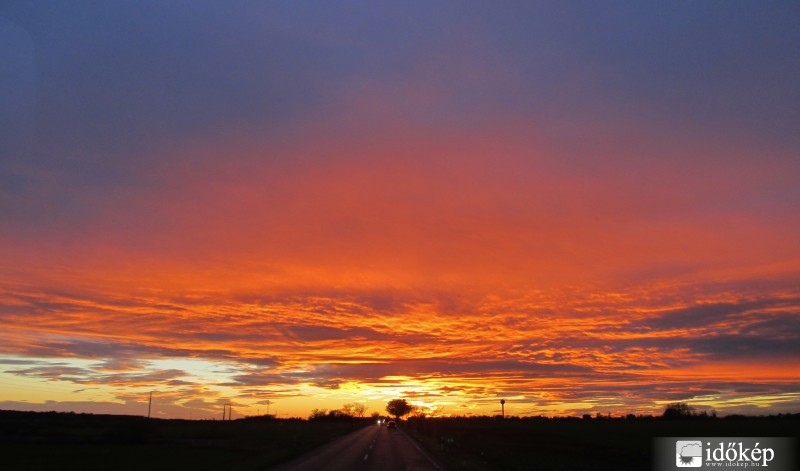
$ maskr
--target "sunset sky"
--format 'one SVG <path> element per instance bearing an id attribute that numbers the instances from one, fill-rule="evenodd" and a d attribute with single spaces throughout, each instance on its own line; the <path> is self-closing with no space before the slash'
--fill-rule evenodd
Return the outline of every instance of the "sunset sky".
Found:
<path id="1" fill-rule="evenodd" d="M 79 411 L 145 415 L 151 390 L 154 417 L 219 418 L 228 402 L 237 416 L 269 413 L 306 417 L 312 409 L 365 401 L 370 414 L 397 397 L 450 414 L 498 414 L 502 397 L 509 415 L 660 414 L 667 403 L 682 401 L 723 414 L 800 412 L 800 4 L 794 1 L 564 2 L 374 2 L 5 1 L 0 6 L 0 409 Z"/>

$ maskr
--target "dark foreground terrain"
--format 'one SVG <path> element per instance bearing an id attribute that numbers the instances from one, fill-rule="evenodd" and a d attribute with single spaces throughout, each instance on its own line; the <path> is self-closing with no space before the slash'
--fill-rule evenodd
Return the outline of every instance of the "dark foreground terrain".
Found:
<path id="1" fill-rule="evenodd" d="M 229 421 L 197 421 L 148 419 L 143 417 L 83 414 L 0 411 L 0 453 L 2 457 L 1 470 L 132 470 L 143 471 L 166 470 L 224 470 L 239 471 L 268 469 L 301 455 L 340 436 L 361 428 L 370 421 L 311 422 L 298 419 L 280 419 L 260 418 Z"/>
<path id="2" fill-rule="evenodd" d="M 666 419 L 660 418 L 637 418 L 625 419 L 525 418 L 521 419 L 469 418 L 411 419 L 405 429 L 449 470 L 577 470 L 581 469 L 602 470 L 647 470 L 652 468 L 653 462 L 652 442 L 655 437 L 696 437 L 733 436 L 746 437 L 769 436 L 795 437 L 800 433 L 800 414 L 768 417 L 696 418 Z"/>
<path id="3" fill-rule="evenodd" d="M 219 470 L 313 469 L 319 465 L 330 467 L 341 461 L 341 470 L 351 466 L 344 463 L 346 455 L 353 454 L 357 469 L 417 469 L 486 470 L 570 469 L 647 470 L 652 466 L 652 441 L 655 437 L 745 436 L 797 436 L 800 429 L 800 414 L 758 418 L 686 418 L 682 419 L 640 418 L 631 419 L 459 418 L 414 419 L 401 423 L 399 430 L 390 432 L 371 421 L 358 419 L 321 421 L 261 418 L 221 421 L 151 420 L 141 417 L 59 413 L 0 411 L 0 451 L 3 457 L 1 470 L 174 470 L 178 469 Z M 417 443 L 425 450 L 414 451 Z"/>

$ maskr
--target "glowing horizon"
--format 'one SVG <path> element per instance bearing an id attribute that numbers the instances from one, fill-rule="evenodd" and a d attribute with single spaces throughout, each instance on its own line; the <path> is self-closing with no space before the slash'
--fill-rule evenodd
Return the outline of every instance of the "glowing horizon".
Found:
<path id="1" fill-rule="evenodd" d="M 796 85 L 800 72 L 789 52 L 799 36 L 783 6 L 648 8 L 609 7 L 591 22 L 578 7 L 411 6 L 353 7 L 253 6 L 224 14 L 211 2 L 187 18 L 180 7 L 149 2 L 76 8 L 12 3 L 0 11 L 9 79 L 0 90 L 13 111 L 0 111 L 3 160 L 0 174 L 0 409 L 65 410 L 145 415 L 150 391 L 154 391 L 154 417 L 217 418 L 229 402 L 238 416 L 278 411 L 281 416 L 307 416 L 311 410 L 364 401 L 370 414 L 398 397 L 454 415 L 497 414 L 503 397 L 508 415 L 659 414 L 669 402 L 685 402 L 723 414 L 800 412 L 800 171 Z M 696 24 L 677 39 L 670 33 L 683 24 Z"/>

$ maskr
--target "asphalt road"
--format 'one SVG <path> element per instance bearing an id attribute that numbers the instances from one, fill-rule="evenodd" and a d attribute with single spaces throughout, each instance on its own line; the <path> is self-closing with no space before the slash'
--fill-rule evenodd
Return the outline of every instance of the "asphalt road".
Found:
<path id="1" fill-rule="evenodd" d="M 372 471 L 440 471 L 440 467 L 433 463 L 403 431 L 395 429 L 388 429 L 384 426 L 371 425 L 334 441 L 315 450 L 304 456 L 278 468 L 279 471 Z"/>

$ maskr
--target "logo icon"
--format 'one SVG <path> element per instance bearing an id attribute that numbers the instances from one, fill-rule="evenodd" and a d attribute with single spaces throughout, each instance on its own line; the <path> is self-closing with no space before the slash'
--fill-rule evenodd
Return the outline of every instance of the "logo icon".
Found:
<path id="1" fill-rule="evenodd" d="M 680 441 L 676 441 L 676 467 L 702 467 L 702 441 Z"/>

